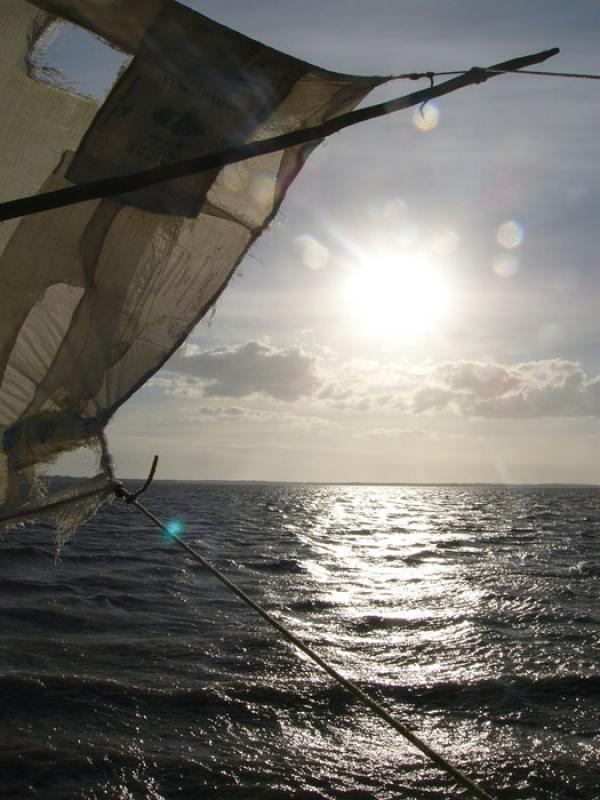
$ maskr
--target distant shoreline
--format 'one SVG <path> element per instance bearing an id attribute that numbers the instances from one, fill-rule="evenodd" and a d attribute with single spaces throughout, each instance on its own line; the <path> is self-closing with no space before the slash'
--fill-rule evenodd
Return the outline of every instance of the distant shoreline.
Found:
<path id="1" fill-rule="evenodd" d="M 600 484 L 574 483 L 525 483 L 475 482 L 377 482 L 355 481 L 320 481 L 300 480 L 296 481 L 276 480 L 242 479 L 154 479 L 153 484 L 193 484 L 198 485 L 283 486 L 330 486 L 393 487 L 470 487 L 527 488 L 600 489 Z M 47 479 L 54 480 L 75 481 L 86 480 L 84 476 L 46 475 Z M 144 481 L 144 477 L 136 478 L 121 478 L 122 482 L 129 483 Z"/>

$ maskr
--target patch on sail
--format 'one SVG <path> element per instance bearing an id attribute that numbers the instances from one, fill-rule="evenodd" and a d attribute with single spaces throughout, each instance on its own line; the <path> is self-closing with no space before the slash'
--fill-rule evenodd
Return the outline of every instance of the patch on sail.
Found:
<path id="1" fill-rule="evenodd" d="M 248 248 L 271 219 L 314 144 L 272 154 L 111 199 L 93 201 L 28 217 L 0 228 L 0 398 L 3 402 L 0 423 L 0 528 L 44 514 L 53 521 L 65 502 L 81 498 L 79 522 L 110 494 L 112 472 L 102 430 L 116 409 L 166 361 L 219 296 Z M 32 32 L 53 19 L 19 0 L 4 0 L 0 6 L 2 100 L 6 124 L 0 132 L 0 200 L 130 172 L 317 124 L 352 109 L 381 79 L 348 76 L 326 72 L 253 41 L 173 2 L 110 0 L 35 0 L 39 7 L 89 29 L 135 57 L 100 109 L 96 101 L 35 81 L 26 70 Z M 39 492 L 39 472 L 63 452 L 82 447 L 99 448 L 98 475 L 71 488 L 58 507 L 56 496 Z"/>
<path id="2" fill-rule="evenodd" d="M 307 69 L 307 65 L 238 35 L 179 4 L 167 4 L 144 37 L 133 62 L 115 86 L 84 139 L 68 176 L 74 182 L 84 182 L 103 177 L 128 174 L 155 166 L 195 157 L 248 141 L 273 112 Z M 196 217 L 200 211 L 207 192 L 219 169 L 154 186 L 122 197 L 127 203 L 157 212 Z"/>

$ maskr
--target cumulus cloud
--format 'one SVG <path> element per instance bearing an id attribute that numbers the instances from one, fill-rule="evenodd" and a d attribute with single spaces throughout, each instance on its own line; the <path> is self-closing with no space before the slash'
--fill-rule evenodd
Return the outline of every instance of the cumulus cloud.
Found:
<path id="1" fill-rule="evenodd" d="M 397 413 L 406 414 L 453 413 L 469 417 L 503 417 L 510 418 L 600 416 L 600 376 L 589 375 L 579 363 L 560 359 L 548 359 L 511 365 L 464 360 L 418 365 L 387 360 L 382 362 L 357 359 L 341 360 L 334 353 L 322 351 L 310 352 L 298 345 L 279 347 L 259 341 L 250 341 L 241 345 L 202 350 L 190 345 L 167 365 L 170 375 L 154 380 L 165 383 L 168 392 L 191 397 L 221 397 L 240 398 L 258 394 L 280 401 L 291 402 L 307 397 L 314 408 L 342 414 Z M 233 408 L 220 415 L 232 417 L 239 412 Z"/>
<path id="2" fill-rule="evenodd" d="M 590 377 L 578 363 L 557 358 L 508 366 L 468 361 L 448 362 L 437 365 L 423 379 L 413 393 L 412 408 L 415 412 L 440 412 L 451 410 L 467 416 L 494 417 L 559 417 L 600 415 L 600 376 Z"/>
<path id="3" fill-rule="evenodd" d="M 250 341 L 240 345 L 200 351 L 196 348 L 189 348 L 170 361 L 166 368 L 169 372 L 184 376 L 187 384 L 197 382 L 201 384 L 201 392 L 196 385 L 196 392 L 209 396 L 233 397 L 238 398 L 260 393 L 278 400 L 292 402 L 312 394 L 318 389 L 320 381 L 316 369 L 316 357 L 296 345 L 280 348 L 258 341 Z M 194 395 L 194 388 L 192 384 L 190 393 Z"/>
<path id="4" fill-rule="evenodd" d="M 340 363 L 331 358 L 329 362 L 321 361 L 320 372 L 325 378 L 317 396 L 324 404 L 338 411 L 362 412 L 375 411 L 394 407 L 403 402 L 414 386 L 420 373 L 403 361 L 383 363 L 361 359 L 354 359 Z"/>

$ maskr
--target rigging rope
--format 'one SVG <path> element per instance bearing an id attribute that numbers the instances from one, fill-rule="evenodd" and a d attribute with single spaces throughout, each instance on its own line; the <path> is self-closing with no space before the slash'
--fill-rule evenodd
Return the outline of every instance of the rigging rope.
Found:
<path id="1" fill-rule="evenodd" d="M 523 69 L 520 65 L 526 66 L 543 60 L 559 52 L 557 47 L 551 50 L 485 68 L 475 68 L 460 71 L 416 72 L 393 75 L 389 79 L 406 79 L 415 80 L 427 78 L 432 82 L 434 77 L 455 76 L 447 83 L 373 106 L 348 112 L 321 125 L 296 131 L 269 139 L 250 143 L 181 162 L 159 166 L 140 173 L 92 181 L 62 189 L 0 203 L 0 222 L 93 199 L 113 196 L 147 187 L 157 183 L 237 162 L 260 155 L 324 138 L 354 124 L 415 105 L 421 105 L 433 98 L 470 84 L 483 82 L 489 77 L 504 74 L 519 74 L 596 80 L 600 80 L 600 74 L 556 72 Z"/>
<path id="2" fill-rule="evenodd" d="M 558 72 L 520 69 L 516 70 L 506 70 L 486 68 L 486 71 L 494 74 L 521 74 L 581 79 L 600 80 L 600 74 Z M 417 80 L 425 78 L 431 79 L 435 77 L 457 76 L 467 74 L 470 70 L 461 70 L 459 71 L 439 71 L 415 72 L 393 75 L 392 79 L 402 79 Z"/>
<path id="3" fill-rule="evenodd" d="M 91 181 L 48 192 L 0 203 L 0 222 L 19 217 L 90 200 L 113 196 L 142 189 L 157 183 L 216 168 L 287 148 L 318 141 L 358 123 L 373 119 L 423 103 L 467 86 L 481 83 L 500 74 L 526 68 L 546 60 L 560 52 L 557 47 L 548 50 L 513 59 L 484 68 L 474 67 L 436 86 L 418 90 L 407 95 L 342 114 L 318 125 L 300 129 L 271 138 L 253 141 L 182 161 L 161 165 L 136 173 Z M 431 77 L 428 72 L 423 77 Z"/>
<path id="4" fill-rule="evenodd" d="M 456 783 L 465 788 L 471 795 L 479 800 L 494 800 L 489 794 L 443 756 L 427 744 L 381 705 L 367 694 L 355 683 L 341 674 L 323 658 L 241 589 L 181 538 L 170 530 L 166 525 L 137 499 L 149 484 L 151 477 L 140 491 L 129 493 L 121 483 L 116 483 L 113 488 L 117 497 L 124 499 L 126 503 L 134 506 L 159 528 L 174 542 L 248 606 L 257 613 L 286 639 L 298 648 L 340 685 L 417 748 L 439 768 L 453 778 Z M 154 461 L 152 475 L 156 466 Z"/>

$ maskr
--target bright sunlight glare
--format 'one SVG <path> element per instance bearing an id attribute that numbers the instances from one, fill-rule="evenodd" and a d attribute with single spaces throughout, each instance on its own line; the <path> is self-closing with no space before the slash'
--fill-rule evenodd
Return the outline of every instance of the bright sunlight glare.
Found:
<path id="1" fill-rule="evenodd" d="M 434 330 L 449 310 L 450 294 L 442 271 L 424 253 L 397 255 L 383 254 L 359 265 L 349 277 L 346 287 L 346 297 L 350 312 L 361 322 L 365 335 L 388 340 L 406 340 L 417 339 Z"/>

